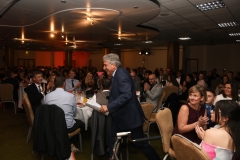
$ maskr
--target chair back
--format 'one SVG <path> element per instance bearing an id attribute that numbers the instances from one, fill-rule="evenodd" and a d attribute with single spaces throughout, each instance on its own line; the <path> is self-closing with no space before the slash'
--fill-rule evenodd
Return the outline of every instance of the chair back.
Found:
<path id="1" fill-rule="evenodd" d="M 30 126 L 33 126 L 34 116 L 30 101 L 29 102 L 28 96 L 26 92 L 24 92 L 22 99 L 24 108 L 26 113 L 27 118 Z"/>
<path id="2" fill-rule="evenodd" d="M 141 103 L 142 109 L 143 111 L 146 118 L 146 119 L 143 124 L 143 129 L 144 133 L 147 132 L 148 128 L 148 126 L 151 114 L 152 114 L 154 107 L 154 105 L 150 103 L 143 103 L 142 105 Z"/>
<path id="3" fill-rule="evenodd" d="M 163 100 L 165 96 L 165 91 L 162 91 L 162 94 L 160 98 L 158 103 L 158 107 L 157 110 L 160 109 L 163 103 Z"/>
<path id="4" fill-rule="evenodd" d="M 170 94 L 175 92 L 176 93 L 178 94 L 179 88 L 176 86 L 165 86 L 163 89 L 164 93 L 165 91 L 165 96 L 163 100 L 163 101 L 167 101 L 166 100 Z"/>
<path id="5" fill-rule="evenodd" d="M 186 138 L 181 135 L 177 134 L 176 134 L 171 137 L 171 140 L 176 157 L 177 160 L 187 160 L 185 159 L 192 160 L 210 160 L 209 156 L 206 153 L 200 146 Z"/>
<path id="6" fill-rule="evenodd" d="M 8 101 L 14 101 L 13 96 L 13 90 L 14 88 L 12 84 L 0 84 L 0 94 L 1 102 Z"/>
<path id="7" fill-rule="evenodd" d="M 163 151 L 167 154 L 170 148 L 170 139 L 173 131 L 173 127 L 172 116 L 171 112 L 169 108 L 164 108 L 157 111 L 156 116 L 155 115 L 156 120 L 160 133 L 162 137 L 162 141 Z"/>
<path id="8" fill-rule="evenodd" d="M 213 79 L 211 82 L 211 87 L 214 91 L 218 85 L 219 85 L 221 81 L 218 79 Z"/>

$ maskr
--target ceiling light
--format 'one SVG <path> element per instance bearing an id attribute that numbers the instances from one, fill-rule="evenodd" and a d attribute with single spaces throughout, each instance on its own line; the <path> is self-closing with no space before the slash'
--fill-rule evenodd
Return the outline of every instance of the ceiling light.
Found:
<path id="1" fill-rule="evenodd" d="M 222 0 L 219 0 L 211 2 L 201 4 L 197 4 L 196 6 L 199 10 L 204 11 L 216 9 L 221 8 L 225 8 L 226 6 Z"/>
<path id="2" fill-rule="evenodd" d="M 240 40 L 236 40 L 236 42 L 240 42 Z"/>
<path id="3" fill-rule="evenodd" d="M 138 6 L 134 6 L 134 9 L 138 9 Z"/>
<path id="4" fill-rule="evenodd" d="M 218 25 L 221 27 L 227 27 L 236 26 L 240 25 L 236 22 L 230 22 L 226 23 L 219 23 Z"/>
<path id="5" fill-rule="evenodd" d="M 152 41 L 146 41 L 143 43 L 152 43 Z"/>
<path id="6" fill-rule="evenodd" d="M 240 36 L 240 33 L 230 33 L 229 36 Z"/>
<path id="7" fill-rule="evenodd" d="M 50 37 L 52 37 L 53 39 L 54 36 L 53 32 L 52 34 L 51 32 Z"/>
<path id="8" fill-rule="evenodd" d="M 66 0 L 61 0 L 61 3 L 66 3 Z"/>
<path id="9" fill-rule="evenodd" d="M 113 44 L 119 46 L 123 44 Z"/>
<path id="10" fill-rule="evenodd" d="M 148 52 L 144 53 L 147 55 L 148 55 Z"/>
<path id="11" fill-rule="evenodd" d="M 92 19 L 89 17 L 87 17 L 86 20 L 90 21 Z"/>
<path id="12" fill-rule="evenodd" d="M 64 35 L 61 35 L 62 38 L 64 38 Z"/>
<path id="13" fill-rule="evenodd" d="M 141 51 L 138 53 L 141 54 Z"/>
<path id="14" fill-rule="evenodd" d="M 178 39 L 183 40 L 190 40 L 192 38 L 188 37 L 181 37 Z"/>

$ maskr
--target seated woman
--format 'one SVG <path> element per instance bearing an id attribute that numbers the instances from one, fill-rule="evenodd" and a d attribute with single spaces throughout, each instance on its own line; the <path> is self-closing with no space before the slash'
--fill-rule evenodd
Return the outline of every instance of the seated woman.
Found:
<path id="1" fill-rule="evenodd" d="M 188 101 L 190 101 L 186 104 L 181 106 L 181 107 L 178 114 L 177 122 L 173 131 L 173 134 L 180 134 L 192 141 L 198 144 L 202 141 L 199 139 L 195 131 L 195 126 L 197 125 L 203 127 L 201 128 L 205 128 L 207 127 L 206 125 L 208 121 L 207 113 L 205 107 L 201 104 L 203 104 L 206 98 L 206 93 L 205 89 L 202 86 L 196 85 L 189 89 L 189 94 Z"/>
<path id="2" fill-rule="evenodd" d="M 228 82 L 225 84 L 224 91 L 222 94 L 216 96 L 216 98 L 213 104 L 215 105 L 218 101 L 223 100 L 232 100 L 237 101 L 238 99 L 238 87 L 236 82 Z"/>
<path id="3" fill-rule="evenodd" d="M 86 77 L 82 84 L 82 90 L 83 88 L 86 92 L 86 97 L 88 98 L 93 96 L 94 94 L 94 90 L 97 90 L 97 83 L 94 82 L 96 82 L 93 77 L 93 75 L 90 71 L 86 76 Z"/>
<path id="4" fill-rule="evenodd" d="M 227 82 L 229 82 L 229 79 L 227 75 L 224 75 L 222 78 L 222 82 L 216 87 L 215 92 L 216 95 L 222 94 L 224 91 L 224 87 Z"/>
<path id="5" fill-rule="evenodd" d="M 54 90 L 55 90 L 54 81 L 56 77 L 55 75 L 50 75 L 48 79 L 48 83 L 45 90 L 46 90 L 46 93 L 48 93 Z"/>
<path id="6" fill-rule="evenodd" d="M 240 107 L 238 103 L 234 101 L 228 100 L 222 100 L 217 102 L 215 107 L 212 113 L 211 120 L 214 121 L 220 125 L 220 128 L 212 128 L 205 131 L 200 127 L 198 126 L 195 128 L 198 135 L 202 140 L 201 146 L 205 151 L 207 153 L 211 160 L 215 159 L 222 160 L 232 160 L 232 159 L 236 160 L 240 159 L 240 139 L 239 135 L 240 131 Z"/>
<path id="7" fill-rule="evenodd" d="M 183 83 L 182 89 L 182 93 L 179 98 L 181 100 L 187 100 L 188 96 L 188 92 L 191 87 L 195 85 L 196 85 L 196 83 L 192 74 L 188 74 L 186 77 L 185 81 Z"/>
<path id="8" fill-rule="evenodd" d="M 167 81 L 166 86 L 175 86 L 179 88 L 179 83 L 177 81 L 175 76 L 173 75 L 175 74 L 169 74 L 167 78 Z"/>

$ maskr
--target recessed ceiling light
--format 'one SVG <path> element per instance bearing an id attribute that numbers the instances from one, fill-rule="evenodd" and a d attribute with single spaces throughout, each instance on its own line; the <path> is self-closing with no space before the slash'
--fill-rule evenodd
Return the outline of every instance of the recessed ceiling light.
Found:
<path id="1" fill-rule="evenodd" d="M 229 36 L 240 36 L 240 33 L 230 33 Z"/>
<path id="2" fill-rule="evenodd" d="M 181 37 L 178 39 L 183 40 L 190 40 L 192 38 L 188 37 Z"/>
<path id="3" fill-rule="evenodd" d="M 240 42 L 240 40 L 236 40 L 236 42 Z"/>
<path id="4" fill-rule="evenodd" d="M 226 6 L 222 0 L 216 0 L 218 1 L 209 2 L 201 4 L 197 4 L 196 6 L 199 10 L 204 11 L 216 9 L 223 8 L 227 7 Z"/>
<path id="5" fill-rule="evenodd" d="M 143 41 L 143 43 L 154 43 L 151 41 Z"/>
<path id="6" fill-rule="evenodd" d="M 134 6 L 134 9 L 138 9 L 138 6 Z"/>
<path id="7" fill-rule="evenodd" d="M 229 27 L 236 26 L 240 25 L 236 22 L 230 22 L 226 23 L 219 23 L 218 25 L 221 27 Z"/>
<path id="8" fill-rule="evenodd" d="M 113 44 L 119 46 L 123 44 Z"/>

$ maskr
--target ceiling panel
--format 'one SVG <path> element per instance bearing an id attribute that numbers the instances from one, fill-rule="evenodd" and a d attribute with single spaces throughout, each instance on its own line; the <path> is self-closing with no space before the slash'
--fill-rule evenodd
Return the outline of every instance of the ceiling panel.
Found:
<path id="1" fill-rule="evenodd" d="M 182 8 L 190 6 L 192 6 L 191 3 L 190 3 L 186 0 L 175 0 L 171 1 L 165 2 L 160 5 L 162 5 L 167 8 L 173 10 L 173 9 Z"/>
<path id="2" fill-rule="evenodd" d="M 190 14 L 198 12 L 201 12 L 194 6 L 188 6 L 190 7 L 186 7 L 177 9 L 173 9 L 172 11 L 178 14 L 184 15 L 185 14 Z"/>

